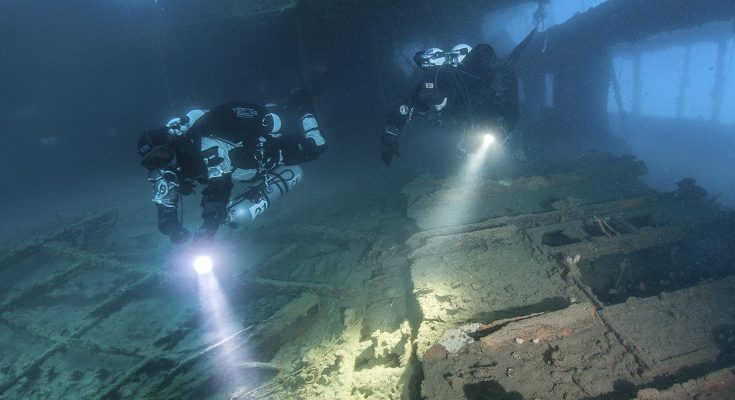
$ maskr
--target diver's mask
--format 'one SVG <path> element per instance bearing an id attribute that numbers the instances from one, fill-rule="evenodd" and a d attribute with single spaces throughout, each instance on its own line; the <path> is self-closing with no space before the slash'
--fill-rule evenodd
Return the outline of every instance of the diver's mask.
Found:
<path id="1" fill-rule="evenodd" d="M 172 164 L 176 158 L 173 150 L 170 146 L 164 145 L 162 146 L 157 146 L 153 148 L 146 154 L 141 162 L 142 165 L 149 170 L 154 170 L 163 168 Z"/>
<path id="2" fill-rule="evenodd" d="M 150 171 L 163 168 L 172 164 L 175 160 L 175 153 L 169 142 L 169 138 L 165 128 L 143 132 L 138 141 L 138 153 L 142 157 L 141 164 Z"/>

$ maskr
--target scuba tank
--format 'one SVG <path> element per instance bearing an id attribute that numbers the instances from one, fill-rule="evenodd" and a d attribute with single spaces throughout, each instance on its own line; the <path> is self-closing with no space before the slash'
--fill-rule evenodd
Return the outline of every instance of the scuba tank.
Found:
<path id="1" fill-rule="evenodd" d="M 252 221 L 265 211 L 271 204 L 271 203 L 280 199 L 302 180 L 303 172 L 300 166 L 294 165 L 292 166 L 280 166 L 268 172 L 265 177 L 264 181 L 257 185 L 248 187 L 243 193 L 231 200 L 227 207 L 227 223 L 236 225 L 248 223 Z"/>

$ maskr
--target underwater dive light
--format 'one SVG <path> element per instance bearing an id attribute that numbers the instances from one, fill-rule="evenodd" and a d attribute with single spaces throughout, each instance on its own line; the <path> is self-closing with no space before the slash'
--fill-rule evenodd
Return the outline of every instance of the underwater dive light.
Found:
<path id="1" fill-rule="evenodd" d="M 200 274 L 206 274 L 212 271 L 213 264 L 212 259 L 208 256 L 202 255 L 195 258 L 193 262 L 193 266 L 196 272 Z"/>
<path id="2" fill-rule="evenodd" d="M 482 148 L 486 149 L 496 141 L 494 134 L 487 133 L 483 135 L 483 139 Z"/>

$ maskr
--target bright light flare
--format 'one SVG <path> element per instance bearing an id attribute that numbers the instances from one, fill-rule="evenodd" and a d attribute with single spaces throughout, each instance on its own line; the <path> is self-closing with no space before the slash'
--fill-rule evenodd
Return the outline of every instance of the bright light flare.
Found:
<path id="1" fill-rule="evenodd" d="M 457 177 L 449 182 L 449 187 L 439 192 L 437 203 L 446 206 L 436 208 L 437 212 L 428 218 L 427 224 L 434 228 L 454 226 L 480 221 L 486 213 L 480 209 L 487 206 L 489 202 L 485 197 L 487 180 L 482 177 L 489 174 L 489 166 L 497 166 L 504 154 L 503 143 L 503 136 L 498 132 L 492 129 L 483 129 L 465 137 L 466 141 L 462 143 L 470 152 L 464 160 Z"/>
<path id="2" fill-rule="evenodd" d="M 482 166 L 486 160 L 489 149 L 496 140 L 495 135 L 491 133 L 482 134 L 482 142 L 474 152 L 470 156 L 467 162 L 464 173 L 465 179 L 474 181 L 478 176 Z"/>
<path id="3" fill-rule="evenodd" d="M 211 257 L 204 255 L 196 257 L 193 263 L 193 266 L 196 272 L 200 274 L 206 274 L 212 271 L 213 263 Z"/>

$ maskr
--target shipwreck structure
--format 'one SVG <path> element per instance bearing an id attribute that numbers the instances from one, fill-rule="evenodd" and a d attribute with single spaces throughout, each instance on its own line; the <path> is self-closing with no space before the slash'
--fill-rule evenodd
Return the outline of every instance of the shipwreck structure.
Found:
<path id="1" fill-rule="evenodd" d="M 398 194 L 375 190 L 364 196 L 335 195 L 334 204 L 300 212 L 297 224 L 286 214 L 227 235 L 225 253 L 236 255 L 218 276 L 224 306 L 207 314 L 200 280 L 187 274 L 167 247 L 146 236 L 128 235 L 119 225 L 120 210 L 99 210 L 0 251 L 1 288 L 0 315 L 0 398 L 200 399 L 205 398 L 258 399 L 484 399 L 670 399 L 735 397 L 735 312 L 731 304 L 735 280 L 735 215 L 712 199 L 693 179 L 682 179 L 675 191 L 656 192 L 639 180 L 647 166 L 633 157 L 572 150 L 574 156 L 503 176 L 480 175 L 469 185 L 466 180 L 419 175 Z M 545 140 L 575 143 L 575 136 L 553 137 L 559 132 L 576 132 L 586 138 L 607 134 L 607 100 L 612 77 L 609 49 L 624 42 L 635 42 L 666 31 L 735 17 L 732 3 L 720 1 L 611 0 L 546 31 L 522 69 L 528 109 L 548 131 L 530 130 L 523 140 L 527 145 Z M 273 1 L 265 2 L 220 0 L 212 19 L 262 18 L 302 7 L 336 15 L 359 2 Z M 546 74 L 555 74 L 553 111 L 543 105 Z M 301 63 L 313 63 L 315 51 L 300 41 Z M 223 333 L 222 320 L 232 328 Z M 116 243 L 106 240 L 116 232 Z"/>

